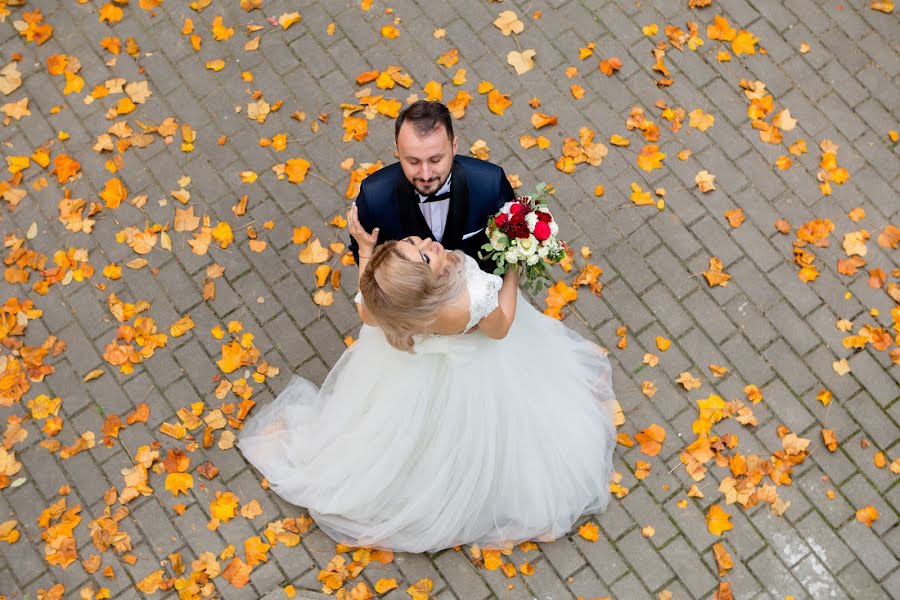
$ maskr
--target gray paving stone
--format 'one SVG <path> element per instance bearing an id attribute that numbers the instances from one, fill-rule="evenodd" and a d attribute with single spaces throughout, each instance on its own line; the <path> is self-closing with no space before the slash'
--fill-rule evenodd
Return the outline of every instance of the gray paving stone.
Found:
<path id="1" fill-rule="evenodd" d="M 749 562 L 749 567 L 760 580 L 764 582 L 765 589 L 775 597 L 783 597 L 789 595 L 803 595 L 803 588 L 799 583 L 778 559 L 772 550 L 766 549 L 755 557 Z"/>
<path id="2" fill-rule="evenodd" d="M 568 577 L 577 571 L 586 564 L 586 560 L 581 554 L 573 542 L 569 539 L 564 537 L 549 543 L 544 543 L 540 545 L 541 552 L 546 559 L 552 564 L 554 569 L 564 577 Z"/>
<path id="3" fill-rule="evenodd" d="M 892 571 L 897 565 L 897 560 L 892 553 L 874 533 L 862 523 L 853 520 L 841 528 L 838 533 L 876 579 L 880 579 Z"/>
<path id="4" fill-rule="evenodd" d="M 861 563 L 857 560 L 852 563 L 838 575 L 838 579 L 843 585 L 845 589 L 852 590 L 855 597 L 877 600 L 883 599 L 887 599 L 891 597 L 885 589 L 881 586 L 877 582 Z"/>
<path id="5" fill-rule="evenodd" d="M 820 598 L 832 598 L 837 599 L 849 597 L 820 561 L 814 555 L 809 555 L 793 569 L 793 574 L 813 597 Z"/>
<path id="6" fill-rule="evenodd" d="M 589 542 L 579 537 L 573 538 L 576 545 L 604 582 L 609 585 L 627 572 L 629 568 L 623 558 L 602 534 L 596 542 Z"/>
<path id="7" fill-rule="evenodd" d="M 837 573 L 848 563 L 852 560 L 852 556 L 848 548 L 818 513 L 812 512 L 798 523 L 798 530 L 818 558 L 827 568 L 831 573 Z"/>

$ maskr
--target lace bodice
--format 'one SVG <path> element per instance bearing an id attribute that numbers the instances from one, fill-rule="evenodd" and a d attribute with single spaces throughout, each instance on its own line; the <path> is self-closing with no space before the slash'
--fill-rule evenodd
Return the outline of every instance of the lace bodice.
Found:
<path id="1" fill-rule="evenodd" d="M 499 304 L 499 291 L 502 286 L 502 278 L 496 275 L 483 272 L 479 267 L 477 262 L 470 256 L 465 254 L 464 271 L 470 303 L 469 310 L 470 317 L 465 329 L 467 331 L 485 317 L 495 310 Z M 361 292 L 356 292 L 355 303 L 363 303 Z"/>
<path id="2" fill-rule="evenodd" d="M 499 304 L 499 292 L 502 286 L 502 277 L 482 271 L 475 260 L 466 254 L 464 267 L 470 302 L 469 312 L 470 316 L 465 329 L 468 330 L 496 309 Z"/>

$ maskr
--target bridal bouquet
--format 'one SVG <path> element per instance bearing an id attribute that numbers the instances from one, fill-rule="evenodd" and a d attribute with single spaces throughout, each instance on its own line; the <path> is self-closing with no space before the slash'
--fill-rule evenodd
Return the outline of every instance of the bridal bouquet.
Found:
<path id="1" fill-rule="evenodd" d="M 539 183 L 535 195 L 519 197 L 505 204 L 497 214 L 489 218 L 486 229 L 489 243 L 483 245 L 478 257 L 484 259 L 489 258 L 496 263 L 495 274 L 501 275 L 509 268 L 518 268 L 525 279 L 523 287 L 539 291 L 552 281 L 546 272 L 549 264 L 562 261 L 566 254 L 566 244 L 557 238 L 558 227 L 547 206 L 546 200 L 548 189 L 546 183 Z"/>

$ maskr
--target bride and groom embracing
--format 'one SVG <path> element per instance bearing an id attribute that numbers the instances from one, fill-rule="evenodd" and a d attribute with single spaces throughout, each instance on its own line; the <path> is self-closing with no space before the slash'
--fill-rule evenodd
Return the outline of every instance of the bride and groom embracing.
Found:
<path id="1" fill-rule="evenodd" d="M 397 117 L 395 135 L 399 161 L 367 177 L 348 215 L 352 250 L 359 266 L 358 310 L 364 323 L 357 340 L 338 360 L 320 388 L 296 375 L 277 398 L 247 421 L 238 444 L 247 459 L 268 479 L 271 489 L 289 502 L 308 508 L 317 525 L 337 542 L 351 546 L 422 552 L 475 543 L 488 548 L 502 548 L 528 540 L 549 541 L 567 534 L 580 516 L 606 509 L 616 436 L 613 424 L 614 397 L 610 363 L 599 347 L 532 307 L 518 289 L 518 268 L 508 268 L 502 277 L 492 273 L 493 266 L 475 258 L 486 241 L 485 223 L 515 196 L 500 166 L 456 154 L 457 143 L 448 109 L 439 102 L 418 101 L 409 106 Z"/>

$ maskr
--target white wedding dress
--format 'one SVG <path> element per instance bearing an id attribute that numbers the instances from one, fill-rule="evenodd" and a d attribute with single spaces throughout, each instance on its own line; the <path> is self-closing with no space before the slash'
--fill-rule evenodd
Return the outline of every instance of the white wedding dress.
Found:
<path id="1" fill-rule="evenodd" d="M 481 334 L 418 337 L 414 355 L 391 348 L 379 329 L 363 325 L 358 341 L 348 348 L 328 375 L 321 389 L 297 375 L 277 398 L 248 420 L 237 443 L 248 460 L 268 479 L 271 489 L 289 502 L 307 508 L 316 523 L 334 540 L 347 545 L 419 552 L 473 543 L 489 548 L 501 548 L 527 540 L 549 541 L 566 534 L 581 515 L 604 511 L 610 497 L 609 487 L 616 436 L 613 424 L 614 397 L 610 364 L 600 348 L 531 306 L 520 292 L 514 321 L 505 339 L 495 341 Z M 497 307 L 502 278 L 482 272 L 468 255 L 465 267 L 470 303 L 470 328 Z"/>

